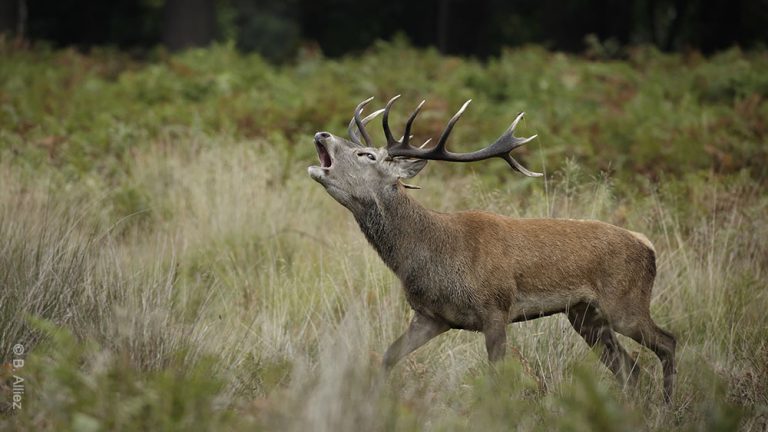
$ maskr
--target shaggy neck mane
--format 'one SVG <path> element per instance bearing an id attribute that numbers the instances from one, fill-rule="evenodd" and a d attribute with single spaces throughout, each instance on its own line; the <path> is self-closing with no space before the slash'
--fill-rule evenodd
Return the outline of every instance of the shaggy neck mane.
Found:
<path id="1" fill-rule="evenodd" d="M 375 195 L 374 199 L 360 203 L 359 207 L 353 211 L 354 216 L 364 235 L 386 264 L 398 275 L 405 270 L 405 264 L 418 241 L 417 236 L 424 236 L 434 227 L 434 222 L 430 216 L 430 212 L 407 194 L 402 186 L 398 185 Z"/>

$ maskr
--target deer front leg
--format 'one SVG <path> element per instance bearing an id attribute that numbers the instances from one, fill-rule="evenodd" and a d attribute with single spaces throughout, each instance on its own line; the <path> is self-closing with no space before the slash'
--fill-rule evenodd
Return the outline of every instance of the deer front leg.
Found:
<path id="1" fill-rule="evenodd" d="M 503 316 L 496 315 L 489 318 L 485 324 L 483 329 L 489 361 L 494 363 L 504 358 L 506 350 L 506 322 Z"/>
<path id="2" fill-rule="evenodd" d="M 444 323 L 425 316 L 418 312 L 416 312 L 406 332 L 390 345 L 384 356 L 383 365 L 385 372 L 389 372 L 398 361 L 426 343 L 433 338 L 447 331 L 450 327 Z"/>

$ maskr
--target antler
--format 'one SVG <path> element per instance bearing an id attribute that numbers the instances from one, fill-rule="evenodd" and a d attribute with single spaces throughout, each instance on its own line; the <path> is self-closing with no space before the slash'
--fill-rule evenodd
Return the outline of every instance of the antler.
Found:
<path id="1" fill-rule="evenodd" d="M 354 115 L 348 126 L 348 131 L 352 142 L 362 147 L 372 147 L 371 139 L 365 128 L 365 125 L 384 111 L 384 109 L 378 110 L 361 119 L 360 116 L 364 108 L 373 98 L 373 96 L 363 101 L 355 108 Z M 360 135 L 362 135 L 362 137 L 365 141 L 365 145 L 360 141 Z M 360 132 L 359 136 L 355 129 L 355 125 Z"/>
<path id="2" fill-rule="evenodd" d="M 412 124 L 425 102 L 421 102 L 407 120 L 404 134 L 400 141 L 395 140 L 389 127 L 388 118 L 391 107 L 400 95 L 394 97 L 389 101 L 384 109 L 383 124 L 384 132 L 387 139 L 387 150 L 390 157 L 404 157 L 420 159 L 460 162 L 472 162 L 497 157 L 504 159 L 512 168 L 527 176 L 537 177 L 543 174 L 530 171 L 524 167 L 510 155 L 511 151 L 534 139 L 537 135 L 526 138 L 521 138 L 514 136 L 514 130 L 525 113 L 520 113 L 515 119 L 505 133 L 500 136 L 494 143 L 483 149 L 468 153 L 455 153 L 445 149 L 446 142 L 455 124 L 461 116 L 471 101 L 467 101 L 449 121 L 435 146 L 427 149 L 412 147 L 408 142 L 411 137 L 410 133 Z M 361 105 L 367 104 L 370 100 L 364 101 Z"/>

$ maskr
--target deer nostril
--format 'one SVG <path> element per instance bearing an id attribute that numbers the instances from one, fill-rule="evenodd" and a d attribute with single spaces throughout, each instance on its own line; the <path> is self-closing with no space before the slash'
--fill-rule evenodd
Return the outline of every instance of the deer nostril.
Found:
<path id="1" fill-rule="evenodd" d="M 319 132 L 315 134 L 315 138 L 316 140 L 327 139 L 331 137 L 331 134 L 330 134 L 326 132 Z"/>

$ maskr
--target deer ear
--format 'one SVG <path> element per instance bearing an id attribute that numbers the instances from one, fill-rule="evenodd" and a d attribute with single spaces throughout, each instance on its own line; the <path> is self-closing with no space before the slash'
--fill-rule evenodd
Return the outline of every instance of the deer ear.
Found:
<path id="1" fill-rule="evenodd" d="M 395 169 L 395 175 L 399 178 L 409 179 L 417 175 L 426 165 L 428 161 L 420 159 L 395 159 L 393 165 Z"/>

